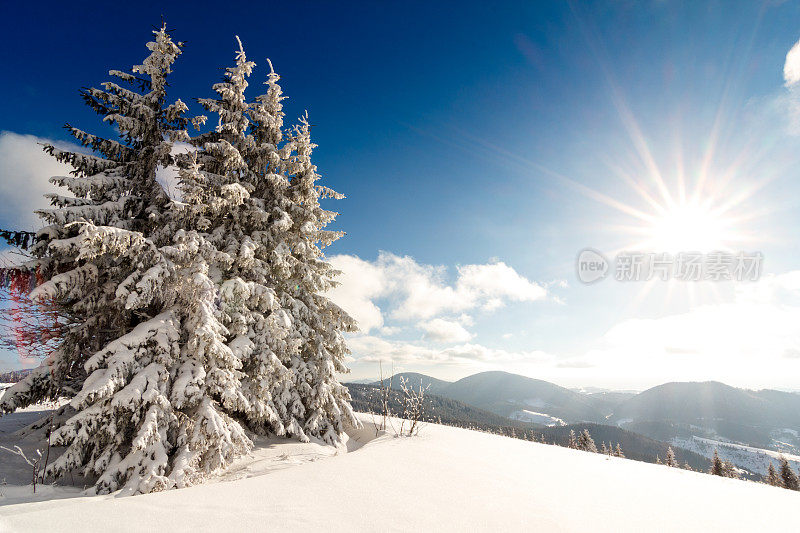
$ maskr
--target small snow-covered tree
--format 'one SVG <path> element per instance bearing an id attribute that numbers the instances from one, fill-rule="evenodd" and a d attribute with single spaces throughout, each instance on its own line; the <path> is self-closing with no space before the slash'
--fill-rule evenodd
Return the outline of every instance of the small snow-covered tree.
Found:
<path id="1" fill-rule="evenodd" d="M 577 438 L 574 429 L 571 429 L 569 433 L 568 443 L 568 447 L 571 448 L 576 449 L 578 445 L 577 440 Z"/>
<path id="2" fill-rule="evenodd" d="M 800 482 L 797 475 L 792 468 L 784 456 L 780 456 L 779 458 L 780 468 L 780 472 L 779 473 L 782 487 L 792 490 L 800 490 Z"/>
<path id="3" fill-rule="evenodd" d="M 781 480 L 773 464 L 770 462 L 766 479 L 767 483 L 772 486 L 780 487 L 782 484 Z"/>
<path id="4" fill-rule="evenodd" d="M 711 475 L 724 476 L 725 474 L 725 469 L 724 464 L 719 457 L 717 449 L 715 449 L 712 461 L 712 465 L 710 471 Z"/>
<path id="5" fill-rule="evenodd" d="M 624 458 L 625 456 L 621 448 L 620 443 L 617 443 L 616 446 L 614 454 L 617 457 Z"/>
<path id="6" fill-rule="evenodd" d="M 577 441 L 577 448 L 581 450 L 590 452 L 597 453 L 597 448 L 588 430 L 589 429 L 584 429 L 580 434 Z"/>
<path id="7" fill-rule="evenodd" d="M 679 465 L 674 452 L 670 445 L 667 450 L 666 459 L 666 465 L 670 467 L 675 467 L 676 469 Z"/>

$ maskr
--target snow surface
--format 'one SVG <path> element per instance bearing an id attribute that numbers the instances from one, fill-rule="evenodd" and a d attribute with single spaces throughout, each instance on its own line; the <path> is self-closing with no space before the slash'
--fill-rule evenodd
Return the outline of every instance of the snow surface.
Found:
<path id="1" fill-rule="evenodd" d="M 324 453 L 318 448 L 289 441 L 267 444 L 260 468 L 243 465 L 244 478 L 134 497 L 95 496 L 0 506 L 0 530 L 18 531 L 235 530 L 418 530 L 661 531 L 752 531 L 777 530 L 795 522 L 798 494 L 784 489 L 450 427 L 426 424 L 417 438 L 397 437 L 384 432 L 376 437 L 369 415 L 359 415 L 365 428 L 351 431 L 347 449 Z M 320 456 L 307 455 L 314 448 Z"/>

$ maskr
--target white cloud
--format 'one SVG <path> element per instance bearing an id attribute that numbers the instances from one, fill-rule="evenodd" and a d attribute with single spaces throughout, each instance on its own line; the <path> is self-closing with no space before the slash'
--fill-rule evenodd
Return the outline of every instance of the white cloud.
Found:
<path id="1" fill-rule="evenodd" d="M 783 73 L 787 88 L 793 86 L 800 82 L 800 39 L 789 51 L 786 56 Z"/>
<path id="2" fill-rule="evenodd" d="M 43 227 L 40 219 L 32 212 L 36 209 L 47 208 L 49 204 L 43 194 L 62 191 L 49 182 L 49 178 L 56 175 L 65 175 L 71 170 L 70 166 L 56 161 L 53 157 L 45 153 L 39 143 L 51 143 L 61 148 L 76 149 L 76 147 L 28 135 L 21 135 L 4 130 L 0 135 L 0 197 L 3 203 L 2 222 L 11 229 L 37 229 Z"/>
<path id="3" fill-rule="evenodd" d="M 495 300 L 502 301 L 503 298 L 514 301 L 534 301 L 543 299 L 548 295 L 544 287 L 527 279 L 520 275 L 511 267 L 502 262 L 496 262 L 491 264 L 477 265 L 467 265 L 458 268 L 459 275 L 457 285 L 458 292 L 471 295 L 476 299 L 486 296 L 490 301 Z"/>
<path id="4" fill-rule="evenodd" d="M 401 257 L 388 252 L 381 252 L 375 262 L 365 261 L 355 256 L 341 255 L 329 258 L 335 267 L 345 272 L 340 278 L 341 286 L 330 292 L 331 298 L 358 320 L 363 333 L 383 325 L 384 319 L 382 311 L 374 301 L 382 299 L 386 300 L 390 318 L 403 321 L 428 319 L 446 314 L 461 313 L 462 325 L 469 325 L 472 319 L 463 312 L 478 308 L 490 310 L 501 306 L 510 301 L 520 302 L 542 300 L 548 295 L 544 287 L 523 277 L 511 267 L 502 262 L 458 267 L 456 279 L 453 284 L 446 282 L 446 267 L 421 264 L 408 256 Z"/>
<path id="5" fill-rule="evenodd" d="M 465 313 L 462 313 L 462 314 L 458 316 L 457 321 L 461 324 L 465 326 L 470 326 L 474 325 L 474 319 L 469 315 Z"/>
<path id="6" fill-rule="evenodd" d="M 476 343 L 466 343 L 445 348 L 432 348 L 428 346 L 416 343 L 401 341 L 391 341 L 374 336 L 359 336 L 349 339 L 348 344 L 354 355 L 359 362 L 378 362 L 391 363 L 402 365 L 437 363 L 481 364 L 486 365 L 514 363 L 520 363 L 551 366 L 555 365 L 556 359 L 553 355 L 540 351 L 514 352 L 491 348 Z"/>
<path id="7" fill-rule="evenodd" d="M 364 334 L 373 329 L 383 327 L 384 321 L 380 308 L 371 300 L 382 296 L 386 291 L 386 281 L 384 272 L 378 266 L 354 256 L 344 255 L 338 255 L 330 258 L 332 265 L 343 273 L 336 280 L 341 284 L 327 294 L 334 302 L 350 314 L 358 323 L 360 329 Z"/>
<path id="8" fill-rule="evenodd" d="M 466 330 L 462 325 L 454 321 L 438 318 L 426 322 L 422 322 L 417 326 L 425 332 L 424 338 L 431 341 L 443 343 L 448 343 L 465 342 L 471 339 L 473 335 Z"/>

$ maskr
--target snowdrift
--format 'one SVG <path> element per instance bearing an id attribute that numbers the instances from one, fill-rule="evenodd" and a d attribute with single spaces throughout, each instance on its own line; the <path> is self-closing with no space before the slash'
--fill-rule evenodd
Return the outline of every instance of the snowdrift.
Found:
<path id="1" fill-rule="evenodd" d="M 369 415 L 359 415 L 365 427 L 351 432 L 347 447 L 308 459 L 309 448 L 298 447 L 290 441 L 273 442 L 261 447 L 262 468 L 242 467 L 227 481 L 135 497 L 84 497 L 0 506 L 0 531 L 155 531 L 314 530 L 341 531 L 364 530 L 444 530 L 631 531 L 778 530 L 793 522 L 800 495 L 794 492 L 762 485 L 444 426 L 426 424 L 418 437 L 395 437 L 387 432 L 376 436 Z"/>

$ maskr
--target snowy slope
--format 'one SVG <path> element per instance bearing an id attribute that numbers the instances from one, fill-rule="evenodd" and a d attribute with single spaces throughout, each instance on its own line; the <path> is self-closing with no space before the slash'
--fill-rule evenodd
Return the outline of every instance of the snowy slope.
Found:
<path id="1" fill-rule="evenodd" d="M 781 454 L 780 452 L 733 443 L 703 438 L 696 436 L 691 439 L 684 439 L 676 438 L 672 439 L 672 444 L 695 452 L 710 458 L 712 457 L 716 449 L 722 461 L 731 462 L 737 466 L 758 474 L 766 475 L 770 463 L 777 468 L 779 464 L 779 457 L 785 457 L 793 469 L 798 470 L 800 466 L 800 456 L 789 454 Z"/>
<path id="2" fill-rule="evenodd" d="M 20 531 L 233 530 L 398 530 L 679 531 L 717 530 L 748 531 L 775 530 L 795 522 L 799 493 L 753 483 L 734 480 L 449 427 L 428 424 L 416 438 L 398 438 L 385 434 L 375 438 L 371 427 L 353 433 L 348 452 L 314 461 L 302 461 L 290 468 L 268 470 L 265 475 L 134 497 L 85 497 L 0 507 L 0 530 Z M 367 426 L 371 417 L 361 416 Z"/>

